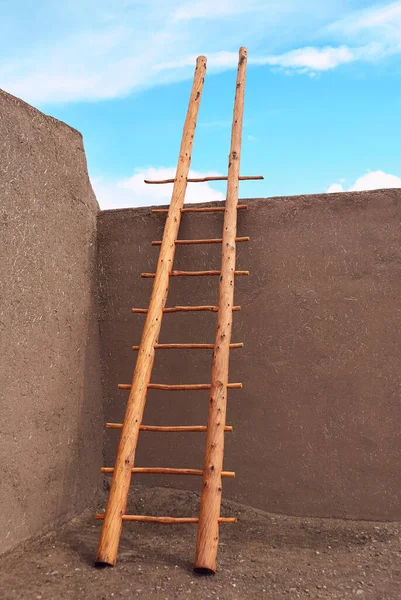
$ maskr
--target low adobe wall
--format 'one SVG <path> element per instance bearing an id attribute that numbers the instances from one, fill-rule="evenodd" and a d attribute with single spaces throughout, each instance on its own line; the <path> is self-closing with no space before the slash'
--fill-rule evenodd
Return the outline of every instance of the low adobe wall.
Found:
<path id="1" fill-rule="evenodd" d="M 401 190 L 249 200 L 249 210 L 239 212 L 238 235 L 251 235 L 251 243 L 238 245 L 238 268 L 251 270 L 250 278 L 237 277 L 236 300 L 243 310 L 235 314 L 233 341 L 245 341 L 245 349 L 231 352 L 230 381 L 242 381 L 245 388 L 228 392 L 228 423 L 234 425 L 234 433 L 226 435 L 225 469 L 236 470 L 236 480 L 224 480 L 223 496 L 269 511 L 297 515 L 387 520 L 401 519 L 400 430 L 401 355 L 400 350 L 401 310 Z M 131 306 L 147 307 L 153 280 L 141 280 L 141 272 L 155 270 L 158 248 L 150 245 L 151 240 L 161 239 L 165 215 L 152 215 L 148 208 L 101 212 L 99 221 L 101 320 L 100 324 L 106 420 L 118 422 L 122 421 L 127 391 L 117 391 L 117 383 L 130 383 L 135 360 L 131 345 L 139 343 L 145 316 L 131 314 Z M 142 466 L 202 467 L 203 462 L 204 434 L 150 433 L 140 433 L 136 464 Z M 144 420 L 146 424 L 201 424 L 207 421 L 207 392 L 163 392 L 151 390 L 149 394 Z M 211 352 L 205 351 L 158 350 L 152 382 L 199 383 L 210 381 Z M 213 313 L 175 314 L 164 315 L 160 342 L 214 342 L 216 317 Z M 218 278 L 173 278 L 167 305 L 216 303 Z M 178 246 L 175 265 L 179 269 L 217 269 L 220 264 L 220 246 Z M 180 238 L 221 237 L 222 215 L 185 214 L 181 225 Z M 169 485 L 200 490 L 200 479 L 143 475 L 140 481 L 147 485 Z M 105 465 L 113 465 L 119 431 L 108 431 L 105 449 Z"/>
<path id="2" fill-rule="evenodd" d="M 0 466 L 0 552 L 76 514 L 89 505 L 98 489 L 103 437 L 103 408 L 101 395 L 96 297 L 96 220 L 98 206 L 89 182 L 81 135 L 63 123 L 48 117 L 15 97 L 0 91 L 0 273 L 1 291 L 0 314 Z"/>

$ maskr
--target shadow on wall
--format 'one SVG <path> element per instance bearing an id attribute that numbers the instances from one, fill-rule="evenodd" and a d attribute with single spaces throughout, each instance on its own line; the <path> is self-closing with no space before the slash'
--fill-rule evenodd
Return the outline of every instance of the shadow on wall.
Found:
<path id="1" fill-rule="evenodd" d="M 0 256 L 0 278 L 3 293 L 0 305 L 1 339 L 1 359 L 0 462 L 2 469 L 0 492 L 0 551 L 4 551 L 21 541 L 79 513 L 92 502 L 100 482 L 99 469 L 101 462 L 104 420 L 101 393 L 98 332 L 96 308 L 96 222 L 98 206 L 89 182 L 81 135 L 66 125 L 41 113 L 13 96 L 0 91 L 0 137 L 2 141 L 2 167 L 0 177 Z"/>

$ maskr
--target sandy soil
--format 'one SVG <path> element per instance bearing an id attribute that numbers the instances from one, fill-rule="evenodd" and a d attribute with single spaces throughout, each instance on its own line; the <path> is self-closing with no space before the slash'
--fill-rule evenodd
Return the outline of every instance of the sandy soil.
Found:
<path id="1" fill-rule="evenodd" d="M 95 569 L 93 565 L 101 524 L 93 520 L 93 513 L 89 511 L 53 532 L 29 541 L 2 557 L 0 568 L 0 595 L 3 600 L 44 600 L 84 598 L 88 600 L 135 598 L 162 600 L 180 598 L 224 600 L 249 598 L 275 600 L 283 598 L 396 600 L 401 598 L 401 565 L 400 524 L 297 518 L 268 514 L 231 503 L 225 503 L 221 514 L 226 516 L 237 515 L 239 520 L 238 524 L 221 525 L 220 547 L 218 560 L 219 572 L 213 576 L 195 575 L 192 570 L 195 543 L 196 525 L 169 526 L 129 523 L 124 526 L 117 566 L 113 568 Z M 168 489 L 153 489 L 137 488 L 134 492 L 135 501 L 129 506 L 128 513 L 183 516 L 197 515 L 198 494 Z"/>

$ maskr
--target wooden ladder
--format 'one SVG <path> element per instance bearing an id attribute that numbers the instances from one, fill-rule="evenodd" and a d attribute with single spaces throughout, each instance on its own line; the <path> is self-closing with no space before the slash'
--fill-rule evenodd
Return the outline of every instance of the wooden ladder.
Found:
<path id="1" fill-rule="evenodd" d="M 218 546 L 219 524 L 235 522 L 235 518 L 220 517 L 222 477 L 235 477 L 234 472 L 223 471 L 224 433 L 233 429 L 226 424 L 227 389 L 242 388 L 242 383 L 228 383 L 229 357 L 230 349 L 243 347 L 243 343 L 231 343 L 232 313 L 241 308 L 234 305 L 234 276 L 248 275 L 248 271 L 235 270 L 236 243 L 248 241 L 248 237 L 237 237 L 237 209 L 246 209 L 247 205 L 238 205 L 238 183 L 244 179 L 263 179 L 263 177 L 239 177 L 247 50 L 240 48 L 228 173 L 228 177 L 188 178 L 195 129 L 206 69 L 206 58 L 201 56 L 197 60 L 193 84 L 183 133 L 175 180 L 146 181 L 153 184 L 174 183 L 171 201 L 169 209 L 154 209 L 153 213 L 168 212 L 162 240 L 151 243 L 161 246 L 156 273 L 143 273 L 142 277 L 154 277 L 153 289 L 148 309 L 132 308 L 133 313 L 147 313 L 140 346 L 132 346 L 138 353 L 132 384 L 118 384 L 119 389 L 130 389 L 123 425 L 109 422 L 106 427 L 122 430 L 114 468 L 102 468 L 103 472 L 113 474 L 106 512 L 95 516 L 103 521 L 96 562 L 97 566 L 113 566 L 116 561 L 123 521 L 153 522 L 170 524 L 199 523 L 194 570 L 200 572 L 215 573 Z M 163 516 L 157 517 L 125 514 L 132 473 L 160 473 L 198 475 L 202 476 L 202 488 L 199 517 L 176 518 Z M 206 445 L 203 469 L 149 468 L 133 467 L 139 431 L 176 432 L 206 431 Z M 173 390 L 210 390 L 207 426 L 176 426 L 164 427 L 141 424 L 148 389 Z M 213 349 L 211 384 L 166 385 L 150 382 L 156 349 Z M 215 344 L 158 344 L 163 313 L 209 311 L 218 313 Z M 165 307 L 171 277 L 179 276 L 220 276 L 218 306 L 185 306 Z M 176 246 L 184 244 L 222 243 L 221 271 L 174 271 L 173 264 Z M 222 239 L 178 240 L 181 215 L 188 212 L 225 212 Z M 227 195 L 225 207 L 183 207 L 187 182 L 227 179 Z"/>

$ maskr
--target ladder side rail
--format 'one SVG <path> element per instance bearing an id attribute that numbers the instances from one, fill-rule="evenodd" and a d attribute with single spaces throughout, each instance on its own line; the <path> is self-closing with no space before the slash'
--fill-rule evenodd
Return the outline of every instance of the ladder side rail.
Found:
<path id="1" fill-rule="evenodd" d="M 143 332 L 125 415 L 107 506 L 102 528 L 96 560 L 98 566 L 113 566 L 116 561 L 123 520 L 126 508 L 127 500 L 139 431 L 142 420 L 155 352 L 155 345 L 158 341 L 164 308 L 166 302 L 179 228 L 190 166 L 192 149 L 200 101 L 206 70 L 206 57 L 198 57 L 189 104 L 185 122 L 170 206 L 165 226 L 152 293 Z"/>
<path id="2" fill-rule="evenodd" d="M 216 572 L 216 560 L 218 548 L 219 527 L 222 487 L 221 478 L 223 465 L 224 445 L 224 428 L 226 421 L 227 389 L 229 368 L 229 347 L 231 339 L 233 310 L 236 251 L 237 212 L 244 99 L 244 93 L 247 57 L 247 50 L 241 46 L 239 53 L 239 60 L 237 77 L 228 172 L 227 194 L 224 217 L 222 251 L 221 276 L 219 286 L 219 303 L 215 347 L 213 355 L 206 441 L 196 551 L 194 569 L 199 572 L 212 573 Z"/>

